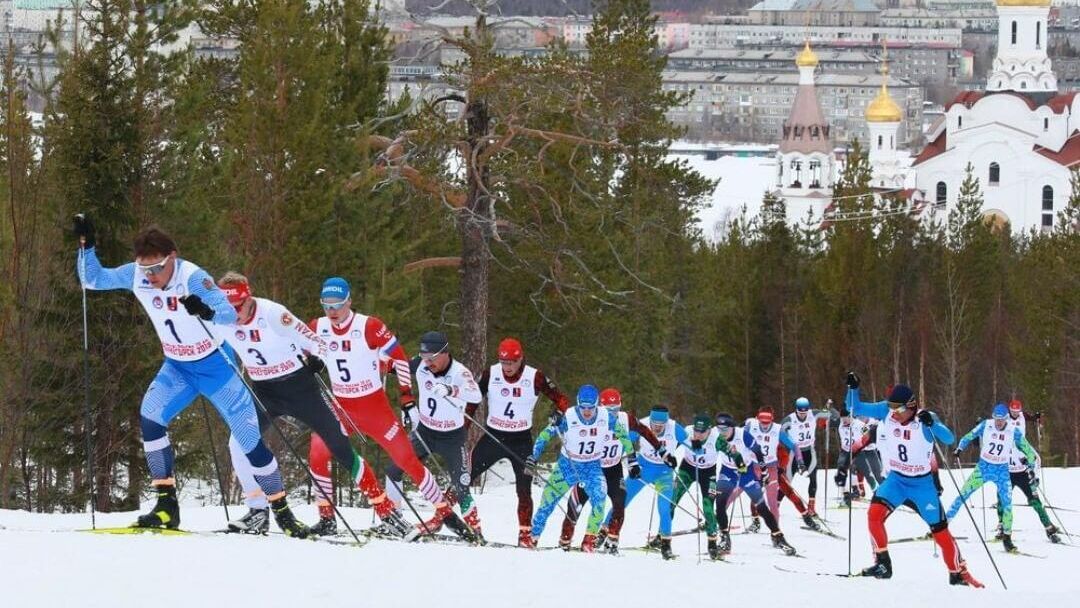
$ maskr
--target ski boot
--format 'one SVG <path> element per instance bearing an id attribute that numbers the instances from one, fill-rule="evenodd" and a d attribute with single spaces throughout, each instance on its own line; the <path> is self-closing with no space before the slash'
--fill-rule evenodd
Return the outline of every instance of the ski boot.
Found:
<path id="1" fill-rule="evenodd" d="M 1063 543 L 1059 535 L 1059 530 L 1055 525 L 1051 524 L 1052 525 L 1047 526 L 1045 530 L 1049 541 L 1054 544 L 1058 544 Z"/>
<path id="2" fill-rule="evenodd" d="M 596 534 L 587 534 L 583 538 L 581 546 L 581 551 L 585 553 L 595 553 Z"/>
<path id="3" fill-rule="evenodd" d="M 559 547 L 569 551 L 571 545 L 574 532 L 575 524 L 577 522 L 573 522 L 568 519 L 564 519 L 560 534 L 559 543 Z"/>
<path id="4" fill-rule="evenodd" d="M 815 505 L 816 505 L 816 498 L 809 498 L 807 505 L 807 513 L 813 517 L 817 516 Z"/>
<path id="5" fill-rule="evenodd" d="M 671 538 L 662 538 L 660 542 L 660 549 L 661 555 L 664 560 L 673 560 L 676 556 L 673 554 L 671 546 Z"/>
<path id="6" fill-rule="evenodd" d="M 397 537 L 406 542 L 410 542 L 414 540 L 419 536 L 420 532 L 416 527 L 409 524 L 404 518 L 402 514 L 394 505 L 390 500 L 384 502 L 389 505 L 388 509 L 379 507 L 384 503 L 375 504 L 375 510 L 381 521 L 380 528 L 388 535 Z"/>
<path id="7" fill-rule="evenodd" d="M 264 535 L 268 533 L 269 527 L 269 507 L 262 508 L 250 508 L 247 514 L 237 520 L 229 521 L 227 525 L 227 531 L 231 533 L 237 533 L 259 535 Z"/>
<path id="8" fill-rule="evenodd" d="M 820 526 L 814 517 L 808 509 L 802 516 L 803 522 L 807 528 L 813 531 L 819 531 L 821 530 Z"/>
<path id="9" fill-rule="evenodd" d="M 797 553 L 796 549 L 787 541 L 782 532 L 776 532 L 771 535 L 771 540 L 774 547 L 783 551 L 785 555 L 791 556 Z"/>
<path id="10" fill-rule="evenodd" d="M 731 552 L 732 545 L 729 531 L 726 530 L 721 532 L 718 544 L 718 548 L 721 555 L 728 554 Z"/>
<path id="11" fill-rule="evenodd" d="M 599 529 L 597 535 L 597 545 L 599 546 L 603 544 L 607 538 L 609 534 L 609 529 L 607 525 L 602 525 Z M 572 538 L 573 532 L 573 528 L 571 525 L 571 529 L 569 534 Z M 564 532 L 565 534 L 565 527 Z"/>
<path id="12" fill-rule="evenodd" d="M 607 535 L 601 547 L 601 552 L 611 555 L 619 555 L 618 547 L 619 541 L 618 536 Z"/>
<path id="13" fill-rule="evenodd" d="M 887 550 L 875 554 L 875 564 L 862 570 L 860 574 L 862 576 L 872 577 L 880 579 L 887 579 L 891 578 L 892 574 L 891 558 Z"/>
<path id="14" fill-rule="evenodd" d="M 1006 552 L 1010 553 L 1014 553 L 1018 551 L 1018 549 L 1011 539 L 1011 534 L 1003 534 L 1002 539 L 1003 547 Z"/>
<path id="15" fill-rule="evenodd" d="M 474 534 L 482 544 L 484 540 L 481 529 L 481 523 L 478 515 L 478 511 L 474 503 L 471 507 L 465 514 L 463 518 L 464 522 L 471 528 Z"/>
<path id="16" fill-rule="evenodd" d="M 462 520 L 446 503 L 439 507 L 436 515 L 441 518 L 441 524 L 445 524 L 449 528 L 458 536 L 467 542 L 475 544 L 481 542 L 481 538 L 475 534 L 471 527 Z"/>
<path id="17" fill-rule="evenodd" d="M 285 496 L 271 502 L 271 509 L 278 527 L 288 536 L 302 539 L 307 537 L 311 534 L 311 530 L 304 524 L 296 519 L 288 505 Z"/>
<path id="18" fill-rule="evenodd" d="M 842 503 L 843 507 L 850 509 L 852 507 L 853 497 L 853 492 L 845 491 L 842 496 Z"/>
<path id="19" fill-rule="evenodd" d="M 536 543 L 531 533 L 531 528 L 527 527 L 521 527 L 519 530 L 518 547 L 532 549 L 536 547 Z"/>
<path id="20" fill-rule="evenodd" d="M 999 523 L 995 531 L 994 540 L 999 541 L 1003 540 L 1004 535 L 1003 525 Z"/>
<path id="21" fill-rule="evenodd" d="M 966 567 L 966 563 L 961 562 L 961 570 L 957 572 L 950 572 L 950 576 L 949 581 L 950 585 L 969 586 L 976 588 L 984 588 L 983 584 L 973 577 Z"/>
<path id="22" fill-rule="evenodd" d="M 132 527 L 141 528 L 154 528 L 177 529 L 180 523 L 180 517 L 175 485 L 157 485 L 156 489 L 157 499 L 156 503 L 149 513 L 138 516 L 137 521 Z"/>
<path id="23" fill-rule="evenodd" d="M 761 523 L 760 518 L 754 517 L 751 522 L 746 531 L 748 533 L 758 533 L 761 528 Z"/>
<path id="24" fill-rule="evenodd" d="M 717 538 L 716 536 L 709 536 L 707 542 L 707 551 L 709 558 L 713 560 L 717 560 L 721 558 L 720 551 L 718 547 Z"/>
<path id="25" fill-rule="evenodd" d="M 648 539 L 650 540 L 646 543 L 646 547 L 652 549 L 656 549 L 660 548 L 662 541 L 662 537 L 658 534 Z"/>

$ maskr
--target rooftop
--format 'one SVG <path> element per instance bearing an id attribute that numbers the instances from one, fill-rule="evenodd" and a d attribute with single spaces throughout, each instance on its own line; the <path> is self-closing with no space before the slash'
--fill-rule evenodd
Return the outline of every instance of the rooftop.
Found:
<path id="1" fill-rule="evenodd" d="M 664 83 L 707 84 L 771 84 L 796 86 L 799 82 L 799 74 L 794 71 L 782 73 L 771 73 L 728 71 L 716 72 L 670 70 L 664 72 L 662 78 Z M 864 86 L 878 88 L 881 83 L 881 76 L 872 74 L 862 75 L 857 74 L 824 73 L 815 75 L 816 87 L 829 86 Z M 904 79 L 888 76 L 887 86 L 891 88 L 908 88 L 919 86 Z"/>

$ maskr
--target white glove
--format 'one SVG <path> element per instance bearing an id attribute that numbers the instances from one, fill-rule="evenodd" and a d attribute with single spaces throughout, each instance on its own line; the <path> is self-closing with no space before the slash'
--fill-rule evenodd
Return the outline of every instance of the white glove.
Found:
<path id="1" fill-rule="evenodd" d="M 436 383 L 432 388 L 433 395 L 440 397 L 447 397 L 451 395 L 453 391 L 453 387 L 447 384 L 441 383 Z"/>

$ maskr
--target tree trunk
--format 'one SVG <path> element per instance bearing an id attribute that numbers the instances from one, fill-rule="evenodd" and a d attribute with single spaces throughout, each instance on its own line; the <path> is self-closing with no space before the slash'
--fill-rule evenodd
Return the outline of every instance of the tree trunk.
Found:
<path id="1" fill-rule="evenodd" d="M 485 364 L 488 328 L 488 312 L 490 257 L 488 246 L 491 222 L 491 208 L 486 186 L 488 171 L 485 165 L 477 165 L 467 159 L 468 190 L 466 207 L 457 214 L 457 225 L 461 241 L 460 288 L 460 312 L 462 343 L 459 353 L 460 360 L 472 371 L 479 372 Z M 488 133 L 490 120 L 486 103 L 481 100 L 471 100 L 466 107 L 469 149 L 475 151 Z"/>

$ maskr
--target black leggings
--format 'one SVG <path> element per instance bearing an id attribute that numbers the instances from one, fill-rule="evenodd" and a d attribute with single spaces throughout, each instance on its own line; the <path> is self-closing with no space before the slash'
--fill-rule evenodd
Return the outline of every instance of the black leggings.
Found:
<path id="1" fill-rule="evenodd" d="M 354 452 L 349 440 L 333 411 L 333 407 L 312 374 L 306 370 L 298 370 L 284 377 L 268 380 L 251 382 L 254 392 L 267 411 L 257 408 L 260 431 L 265 432 L 274 417 L 288 416 L 306 425 L 323 440 L 336 461 L 350 471 L 354 463 Z"/>
<path id="2" fill-rule="evenodd" d="M 530 430 L 509 432 L 487 429 L 491 434 L 498 439 L 502 446 L 486 433 L 481 436 L 472 453 L 471 478 L 475 480 L 497 462 L 505 458 L 509 460 L 513 471 L 518 502 L 517 509 L 520 528 L 530 528 L 534 508 L 531 490 L 533 478 L 526 470 L 523 463 L 532 454 L 533 440 Z"/>

